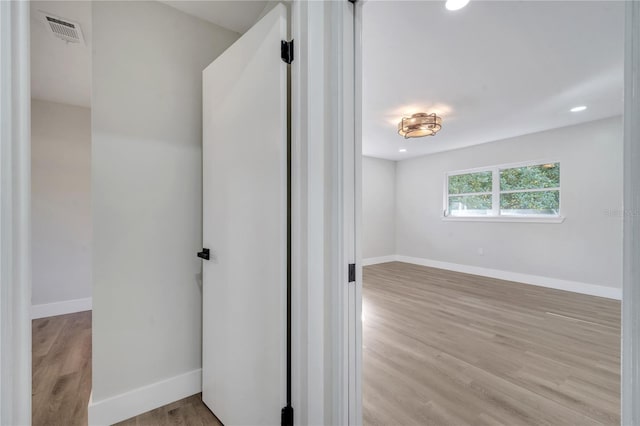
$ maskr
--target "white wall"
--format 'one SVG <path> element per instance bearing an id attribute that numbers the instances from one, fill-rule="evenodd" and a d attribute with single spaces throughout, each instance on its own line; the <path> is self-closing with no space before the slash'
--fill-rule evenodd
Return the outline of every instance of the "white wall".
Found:
<path id="1" fill-rule="evenodd" d="M 45 305 L 91 297 L 91 153 L 91 110 L 86 108 L 32 99 L 32 137 L 31 142 L 32 200 L 32 305 Z M 35 313 L 40 306 L 35 306 Z"/>
<path id="2" fill-rule="evenodd" d="M 620 288 L 622 279 L 622 148 L 622 119 L 617 117 L 580 125 L 572 126 L 398 162 L 396 172 L 396 206 L 397 254 L 405 256 L 520 273 L 609 287 Z M 561 162 L 561 210 L 566 219 L 562 224 L 520 223 L 455 222 L 442 220 L 444 173 L 450 171 L 538 159 L 556 160 Z M 483 248 L 484 256 L 478 254 L 478 248 Z"/>
<path id="3" fill-rule="evenodd" d="M 240 36 L 158 2 L 96 2 L 93 6 L 93 84 L 92 89 L 93 153 L 92 157 L 94 242 L 93 387 L 90 421 L 100 422 L 113 421 L 120 414 L 134 415 L 134 410 L 159 404 L 166 398 L 177 398 L 180 392 L 198 391 L 201 362 L 201 262 L 195 255 L 202 248 L 201 194 L 202 70 Z M 144 401 L 134 407 L 133 401 Z"/>
<path id="4" fill-rule="evenodd" d="M 362 227 L 362 255 L 363 259 L 379 258 L 396 254 L 395 239 L 395 213 L 396 197 L 395 193 L 396 171 L 396 162 L 387 160 L 364 156 L 362 160 Z"/>

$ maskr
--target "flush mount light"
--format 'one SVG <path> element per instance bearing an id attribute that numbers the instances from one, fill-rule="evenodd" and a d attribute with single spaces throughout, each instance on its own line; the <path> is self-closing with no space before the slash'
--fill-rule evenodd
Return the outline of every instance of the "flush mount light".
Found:
<path id="1" fill-rule="evenodd" d="M 402 148 L 398 150 L 400 151 L 398 152 L 403 153 L 407 151 L 407 149 L 403 148 Z"/>
<path id="2" fill-rule="evenodd" d="M 398 125 L 398 133 L 406 139 L 409 138 L 413 138 L 429 136 L 433 136 L 441 129 L 442 120 L 434 113 L 429 114 L 425 113 L 417 113 L 409 117 L 403 117 Z"/>
<path id="3" fill-rule="evenodd" d="M 469 2 L 471 0 L 447 0 L 445 4 L 446 8 L 451 11 L 455 11 L 461 9 L 466 6 Z"/>
<path id="4" fill-rule="evenodd" d="M 587 109 L 587 106 L 583 106 L 585 105 L 581 106 L 577 106 L 570 109 L 570 112 L 579 112 L 583 111 Z"/>

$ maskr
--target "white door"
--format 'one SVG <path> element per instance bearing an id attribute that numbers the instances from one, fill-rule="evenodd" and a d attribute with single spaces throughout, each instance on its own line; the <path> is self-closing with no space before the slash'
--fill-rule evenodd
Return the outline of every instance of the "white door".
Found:
<path id="1" fill-rule="evenodd" d="M 279 425 L 281 410 L 285 405 L 287 238 L 287 68 L 280 55 L 281 41 L 286 38 L 286 8 L 280 4 L 262 19 L 203 71 L 203 246 L 210 249 L 210 260 L 203 262 L 203 401 L 225 425 Z"/>

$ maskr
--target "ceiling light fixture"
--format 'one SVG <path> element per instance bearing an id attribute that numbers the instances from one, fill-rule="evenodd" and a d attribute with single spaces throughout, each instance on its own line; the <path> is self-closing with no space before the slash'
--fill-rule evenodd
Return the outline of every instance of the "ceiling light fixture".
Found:
<path id="1" fill-rule="evenodd" d="M 585 105 L 581 106 L 577 106 L 570 109 L 570 112 L 579 112 L 583 111 L 587 109 L 587 106 L 583 106 Z"/>
<path id="2" fill-rule="evenodd" d="M 398 133 L 406 139 L 429 136 L 433 136 L 442 128 L 442 119 L 434 113 L 429 114 L 425 113 L 417 113 L 409 117 L 403 117 L 398 125 Z"/>
<path id="3" fill-rule="evenodd" d="M 469 2 L 471 0 L 447 0 L 445 4 L 445 6 L 448 10 L 453 11 L 459 10 L 466 6 Z"/>
<path id="4" fill-rule="evenodd" d="M 407 151 L 407 149 L 403 148 L 402 148 L 398 150 L 400 151 L 398 152 L 403 153 Z"/>

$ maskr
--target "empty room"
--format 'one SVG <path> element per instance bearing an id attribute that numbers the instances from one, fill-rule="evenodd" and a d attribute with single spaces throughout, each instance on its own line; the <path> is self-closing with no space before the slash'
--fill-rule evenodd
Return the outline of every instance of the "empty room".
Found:
<path id="1" fill-rule="evenodd" d="M 365 424 L 436 424 L 440 425 L 521 424 L 620 424 L 620 308 L 622 272 L 624 2 L 491 2 L 450 0 L 446 2 L 366 2 L 362 8 L 362 152 L 363 360 L 363 416 Z"/>

